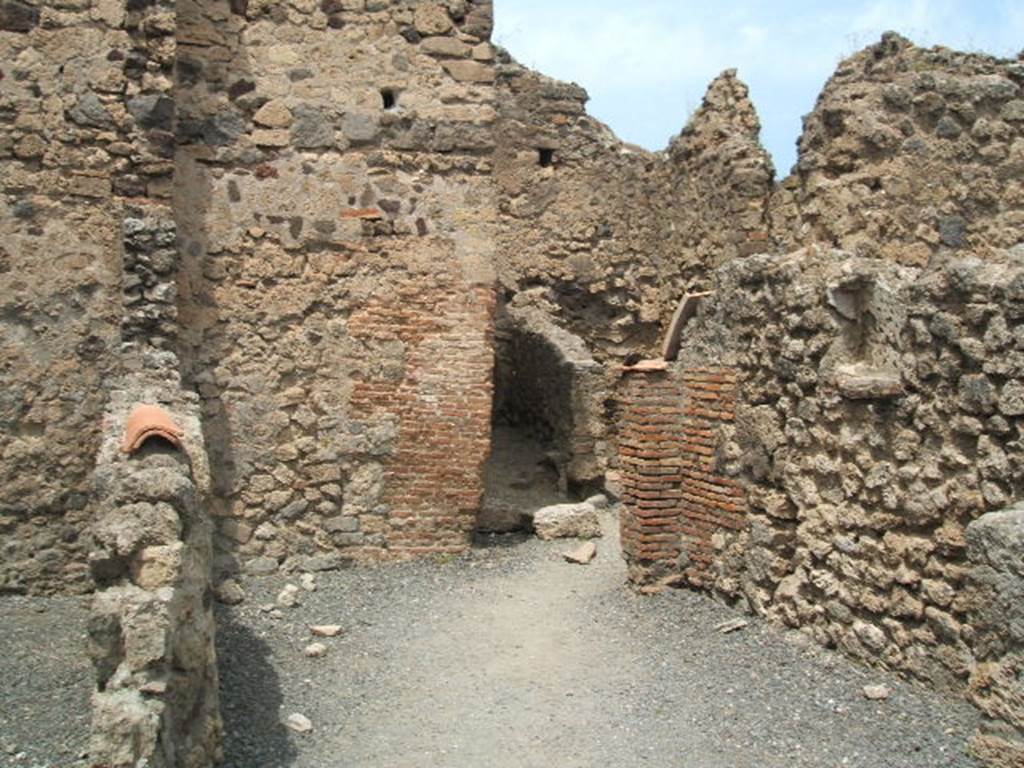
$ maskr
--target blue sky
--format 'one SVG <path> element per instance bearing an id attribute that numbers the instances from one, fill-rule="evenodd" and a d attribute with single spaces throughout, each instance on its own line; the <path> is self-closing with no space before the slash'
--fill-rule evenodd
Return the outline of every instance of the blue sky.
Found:
<path id="1" fill-rule="evenodd" d="M 884 30 L 895 29 L 921 46 L 941 45 L 1013 58 L 1024 48 L 1024 0 L 834 0 L 828 3 L 793 0 L 686 1 L 674 0 L 495 0 L 496 28 L 494 39 L 524 64 L 556 78 L 580 83 L 591 95 L 588 112 L 608 124 L 623 139 L 654 150 L 663 149 L 699 105 L 709 82 L 724 69 L 735 67 L 750 89 L 762 123 L 762 141 L 774 157 L 778 176 L 785 176 L 794 162 L 802 115 L 810 111 L 823 85 L 842 58 L 876 41 Z"/>

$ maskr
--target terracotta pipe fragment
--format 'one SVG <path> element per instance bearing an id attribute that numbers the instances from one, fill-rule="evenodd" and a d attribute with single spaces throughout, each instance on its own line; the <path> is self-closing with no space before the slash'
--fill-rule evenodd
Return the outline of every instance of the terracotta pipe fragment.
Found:
<path id="1" fill-rule="evenodd" d="M 653 358 L 651 359 L 641 360 L 632 365 L 625 365 L 621 367 L 624 372 L 654 372 L 667 370 L 668 364 L 666 360 L 662 358 Z"/>
<path id="2" fill-rule="evenodd" d="M 134 453 L 149 439 L 153 437 L 163 438 L 179 449 L 183 448 L 182 440 L 185 434 L 184 430 L 177 425 L 166 411 L 158 406 L 150 404 L 139 404 L 133 411 L 127 420 L 124 435 L 122 441 L 122 451 L 128 454 Z"/>

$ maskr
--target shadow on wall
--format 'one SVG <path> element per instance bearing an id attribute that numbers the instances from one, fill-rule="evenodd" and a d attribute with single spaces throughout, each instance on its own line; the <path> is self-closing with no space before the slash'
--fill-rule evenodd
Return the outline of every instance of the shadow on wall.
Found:
<path id="1" fill-rule="evenodd" d="M 224 725 L 224 761 L 221 768 L 285 768 L 294 765 L 298 753 L 285 726 L 281 723 L 283 696 L 268 644 L 254 633 L 252 628 L 235 619 L 232 609 L 219 605 L 217 612 L 217 655 L 219 662 L 221 712 Z"/>
<path id="2" fill-rule="evenodd" d="M 250 126 L 254 105 L 243 98 L 253 90 L 250 60 L 240 39 L 247 3 L 220 1 L 204 3 L 182 0 L 178 4 L 179 41 L 176 76 L 178 119 L 174 198 L 181 262 L 178 282 L 181 335 L 179 350 L 184 385 L 200 393 L 204 439 L 210 462 L 212 488 L 211 505 L 215 526 L 214 577 L 237 569 L 236 540 L 224 536 L 222 523 L 230 512 L 225 505 L 234 493 L 238 475 L 229 408 L 224 393 L 230 382 L 224 380 L 226 367 L 239 340 L 225 338 L 219 287 L 228 275 L 222 250 L 223 238 L 212 231 L 225 218 L 224 200 L 216 200 L 213 179 L 230 168 L 256 164 L 262 158 L 257 150 L 240 141 Z"/>

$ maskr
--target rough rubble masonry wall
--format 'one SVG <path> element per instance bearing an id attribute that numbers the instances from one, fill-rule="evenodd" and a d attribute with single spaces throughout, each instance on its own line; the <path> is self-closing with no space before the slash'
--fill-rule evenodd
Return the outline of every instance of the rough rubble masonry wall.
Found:
<path id="1" fill-rule="evenodd" d="M 91 764 L 105 768 L 133 768 L 142 764 L 156 768 L 206 768 L 219 759 L 221 731 L 211 589 L 212 525 L 208 512 L 209 473 L 199 421 L 198 397 L 179 392 L 175 378 L 162 385 L 148 375 L 128 378 L 125 388 L 112 392 L 104 424 L 104 438 L 95 473 L 96 497 L 92 508 L 95 545 L 89 559 L 97 586 L 89 622 L 89 649 L 97 676 L 90 747 Z M 182 451 L 161 440 L 151 439 L 130 457 L 120 449 L 128 414 L 141 402 L 161 405 L 184 431 Z"/>
<path id="2" fill-rule="evenodd" d="M 1021 268 L 970 261 L 951 263 L 941 272 L 924 272 L 813 248 L 782 257 L 759 256 L 725 265 L 716 274 L 715 293 L 687 328 L 682 370 L 713 360 L 731 363 L 740 373 L 735 428 L 724 425 L 716 431 L 716 463 L 721 473 L 744 482 L 750 507 L 745 526 L 736 532 L 724 525 L 714 538 L 713 589 L 813 635 L 819 641 L 942 687 L 963 688 L 972 664 L 974 594 L 964 589 L 969 575 L 964 530 L 983 511 L 1000 509 L 1022 492 L 1024 459 L 1017 433 L 1024 406 L 1022 337 L 1017 327 L 1024 315 Z"/>
<path id="3" fill-rule="evenodd" d="M 176 267 L 175 228 L 169 205 L 174 144 L 171 81 L 175 57 L 175 17 L 172 3 L 127 4 L 116 2 L 35 5 L 12 0 L 0 8 L 0 158 L 4 191 L 0 254 L 2 300 L 3 374 L 0 446 L 4 458 L 0 497 L 0 528 L 5 540 L 0 576 L 0 590 L 88 590 L 85 480 L 97 449 L 99 422 L 107 388 L 123 367 L 133 371 L 143 365 L 139 354 L 122 357 L 118 350 L 169 349 L 173 344 L 176 314 L 173 275 Z"/>
<path id="4" fill-rule="evenodd" d="M 111 185 L 112 169 L 126 162 L 120 152 L 130 150 L 122 135 L 129 120 L 120 101 L 125 82 L 125 59 L 133 47 L 120 6 L 41 7 L 11 0 L 0 10 L 0 458 L 0 591 L 83 591 L 89 588 L 86 541 L 88 477 L 98 445 L 100 417 L 105 403 L 104 380 L 117 366 L 121 222 L 120 203 Z"/>
<path id="5" fill-rule="evenodd" d="M 768 238 L 766 217 L 773 173 L 770 160 L 758 140 L 759 123 L 745 86 L 729 70 L 711 84 L 702 106 L 665 153 L 653 153 L 623 142 L 585 112 L 586 92 L 577 86 L 558 82 L 521 67 L 505 55 L 499 60 L 497 143 L 495 175 L 501 224 L 496 262 L 500 284 L 509 296 L 531 288 L 547 288 L 557 322 L 585 341 L 598 362 L 619 361 L 631 351 L 655 349 L 680 296 L 704 285 L 708 266 L 767 247 Z"/>
<path id="6" fill-rule="evenodd" d="M 955 52 L 947 48 L 922 49 L 891 33 L 878 43 L 842 62 L 806 120 L 795 174 L 781 183 L 771 198 L 772 239 L 787 250 L 814 242 L 827 243 L 857 254 L 921 267 L 954 254 L 972 253 L 987 260 L 1019 242 L 1024 219 L 1024 151 L 1024 61 Z"/>
<path id="7" fill-rule="evenodd" d="M 966 533 L 969 559 L 972 565 L 970 582 L 976 600 L 973 610 L 975 635 L 972 642 L 977 663 L 971 671 L 969 695 L 986 716 L 973 742 L 974 752 L 994 768 L 1012 768 L 1024 764 L 1024 691 L 1021 683 L 1024 672 L 1024 583 L 1024 511 L 1019 504 L 1007 510 L 986 514 L 968 526 Z"/>
<path id="8" fill-rule="evenodd" d="M 467 546 L 490 439 L 495 198 L 490 181 L 495 113 L 489 4 L 399 2 L 293 4 L 179 2 L 179 142 L 176 205 L 183 251 L 182 306 L 186 379 L 199 388 L 214 473 L 220 569 L 274 570 L 281 564 L 314 569 L 338 567 L 344 560 L 399 556 L 436 546 L 450 551 Z"/>

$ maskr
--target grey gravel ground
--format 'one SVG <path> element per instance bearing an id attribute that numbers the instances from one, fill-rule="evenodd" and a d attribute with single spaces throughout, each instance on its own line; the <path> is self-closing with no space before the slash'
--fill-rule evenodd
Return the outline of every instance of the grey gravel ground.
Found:
<path id="1" fill-rule="evenodd" d="M 74 768 L 88 764 L 83 758 L 87 749 L 90 714 L 89 702 L 93 683 L 92 669 L 86 651 L 86 622 L 88 614 L 88 598 L 44 598 L 4 597 L 0 600 L 0 765 L 21 768 Z"/>
<path id="2" fill-rule="evenodd" d="M 647 766 L 694 768 L 761 768 L 782 767 L 933 768 L 976 765 L 963 751 L 978 718 L 966 702 L 930 693 L 801 642 L 799 636 L 756 621 L 744 630 L 723 636 L 714 627 L 738 614 L 701 595 L 680 590 L 645 598 L 627 590 L 612 515 L 607 516 L 598 559 L 588 567 L 566 564 L 560 556 L 572 543 L 497 536 L 465 557 L 319 575 L 317 592 L 303 594 L 301 607 L 263 611 L 289 579 L 283 576 L 244 581 L 249 598 L 240 607 L 219 609 L 219 645 L 228 768 L 427 768 Z M 326 658 L 305 658 L 310 624 L 343 624 L 345 635 L 321 641 L 330 648 Z M 309 717 L 315 729 L 305 736 L 287 732 L 278 722 L 295 711 Z M 879 682 L 894 689 L 890 700 L 872 703 L 862 696 L 862 686 Z"/>

